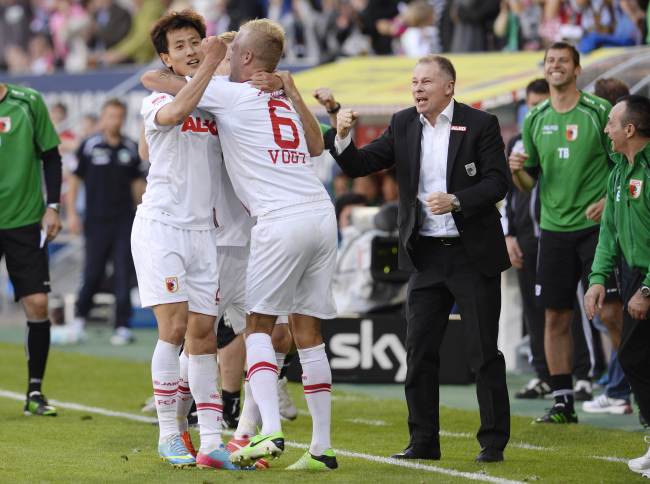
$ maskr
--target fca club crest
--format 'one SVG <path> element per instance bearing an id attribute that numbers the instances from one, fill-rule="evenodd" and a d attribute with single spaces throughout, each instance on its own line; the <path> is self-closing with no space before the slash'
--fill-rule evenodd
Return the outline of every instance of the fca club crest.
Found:
<path id="1" fill-rule="evenodd" d="M 178 278 L 176 277 L 169 277 L 165 279 L 166 287 L 167 291 L 171 293 L 173 293 L 177 292 L 178 288 Z"/>
<path id="2" fill-rule="evenodd" d="M 643 182 L 642 180 L 631 179 L 630 182 L 629 188 L 630 196 L 635 199 L 639 198 L 641 194 Z"/>
<path id="3" fill-rule="evenodd" d="M 8 133 L 11 129 L 11 118 L 9 117 L 0 117 L 0 133 Z"/>
<path id="4" fill-rule="evenodd" d="M 566 125 L 566 137 L 567 141 L 573 141 L 577 139 L 578 137 L 578 125 L 574 124 L 570 125 Z"/>

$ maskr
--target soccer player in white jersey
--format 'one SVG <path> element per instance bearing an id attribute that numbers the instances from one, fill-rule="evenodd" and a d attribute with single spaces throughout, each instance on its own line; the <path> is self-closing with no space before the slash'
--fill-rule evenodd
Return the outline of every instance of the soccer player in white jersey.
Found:
<path id="1" fill-rule="evenodd" d="M 332 469 L 338 466 L 330 444 L 331 373 L 320 331 L 320 319 L 334 318 L 336 313 L 331 291 L 331 281 L 336 259 L 336 220 L 329 196 L 313 171 L 310 156 L 320 154 L 324 148 L 319 125 L 302 100 L 292 82 L 284 85 L 284 92 L 266 93 L 259 91 L 246 82 L 257 72 L 273 72 L 279 62 L 284 46 L 284 31 L 274 22 L 264 19 L 251 21 L 242 26 L 233 44 L 230 81 L 226 78 L 216 78 L 211 81 L 198 107 L 216 115 L 227 170 L 237 195 L 251 215 L 257 217 L 257 224 L 253 227 L 246 285 L 247 333 L 246 344 L 249 381 L 262 418 L 262 431 L 245 447 L 232 454 L 232 461 L 247 465 L 261 457 L 278 456 L 284 448 L 284 437 L 281 430 L 277 393 L 277 367 L 270 336 L 277 317 L 290 315 L 290 325 L 302 365 L 304 391 L 313 422 L 312 441 L 309 450 L 290 469 Z"/>
<path id="2" fill-rule="evenodd" d="M 189 466 L 197 464 L 202 467 L 235 469 L 221 440 L 221 422 L 222 402 L 217 390 L 216 339 L 213 329 L 217 310 L 218 273 L 217 258 L 213 250 L 204 250 L 216 244 L 216 183 L 221 171 L 216 124 L 212 115 L 195 108 L 202 92 L 226 53 L 226 44 L 215 38 L 205 39 L 205 25 L 202 18 L 191 11 L 167 14 L 155 24 L 151 36 L 155 47 L 165 65 L 179 74 L 193 76 L 194 82 L 189 84 L 174 97 L 155 92 L 143 101 L 142 113 L 145 123 L 145 135 L 149 150 L 151 166 L 147 180 L 148 185 L 134 222 L 131 241 L 142 305 L 153 307 L 159 330 L 159 338 L 152 359 L 152 378 L 160 431 L 158 452 L 162 458 L 174 466 Z M 196 459 L 188 450 L 181 437 L 177 417 L 178 399 L 190 391 L 196 400 L 201 442 Z M 189 389 L 180 382 L 179 350 L 184 338 L 189 353 L 188 370 Z"/>

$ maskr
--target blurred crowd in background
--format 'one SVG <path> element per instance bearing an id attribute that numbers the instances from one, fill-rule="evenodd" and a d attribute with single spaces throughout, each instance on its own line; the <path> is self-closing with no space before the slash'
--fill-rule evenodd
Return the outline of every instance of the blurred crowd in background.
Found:
<path id="1" fill-rule="evenodd" d="M 577 43 L 581 51 L 586 53 L 603 46 L 632 46 L 648 42 L 648 0 L 256 0 L 0 0 L 0 69 L 19 74 L 45 74 L 60 70 L 76 72 L 124 63 L 147 63 L 155 58 L 149 37 L 150 26 L 168 9 L 193 8 L 206 17 L 209 35 L 238 29 L 239 25 L 252 18 L 266 17 L 279 21 L 287 32 L 285 62 L 315 65 L 344 56 L 371 55 L 403 55 L 418 57 L 434 52 L 461 52 L 537 50 L 555 41 L 566 40 Z"/>

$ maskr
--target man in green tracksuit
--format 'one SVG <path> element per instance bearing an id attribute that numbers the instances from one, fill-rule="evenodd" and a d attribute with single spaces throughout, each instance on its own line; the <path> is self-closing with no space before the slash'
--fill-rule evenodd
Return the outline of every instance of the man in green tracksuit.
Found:
<path id="1" fill-rule="evenodd" d="M 604 214 L 602 218 L 598 243 L 590 277 L 590 287 L 585 297 L 585 310 L 590 319 L 600 311 L 605 295 L 604 281 L 613 271 L 618 256 L 622 255 L 621 274 L 622 295 L 625 305 L 623 330 L 619 350 L 619 360 L 630 383 L 643 417 L 648 421 L 650 417 L 650 188 L 650 113 L 650 99 L 643 96 L 633 95 L 622 99 L 611 111 L 605 131 L 611 140 L 615 166 L 609 178 Z M 650 447 L 644 456 L 628 461 L 629 468 L 636 472 L 650 474 Z"/>

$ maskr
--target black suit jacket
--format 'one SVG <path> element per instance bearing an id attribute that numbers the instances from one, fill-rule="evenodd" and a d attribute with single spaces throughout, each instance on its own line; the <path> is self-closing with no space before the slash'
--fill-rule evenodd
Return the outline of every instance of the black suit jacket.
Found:
<path id="1" fill-rule="evenodd" d="M 452 214 L 459 232 L 462 243 L 478 270 L 486 276 L 495 276 L 510 266 L 499 214 L 495 205 L 506 196 L 510 182 L 510 173 L 505 159 L 504 146 L 498 121 L 495 116 L 455 101 L 452 126 L 460 129 L 451 129 L 447 161 L 447 192 L 456 195 L 460 201 L 461 211 Z M 336 154 L 334 143 L 336 133 L 333 129 L 326 133 L 325 143 L 344 172 L 351 177 L 359 177 L 395 166 L 399 190 L 399 213 L 398 218 L 400 243 L 399 264 L 401 269 L 413 271 L 415 267 L 413 261 L 414 249 L 424 217 L 420 201 L 417 197 L 419 183 L 422 127 L 417 110 L 413 107 L 398 112 L 392 116 L 389 126 L 381 136 L 359 150 L 352 142 L 341 155 Z"/>

